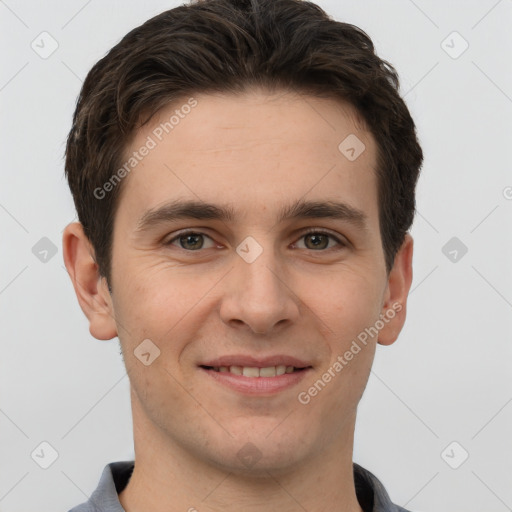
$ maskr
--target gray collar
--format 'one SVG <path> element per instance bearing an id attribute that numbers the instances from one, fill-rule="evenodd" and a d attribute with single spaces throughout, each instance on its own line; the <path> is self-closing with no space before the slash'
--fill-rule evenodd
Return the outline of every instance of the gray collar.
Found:
<path id="1" fill-rule="evenodd" d="M 68 512 L 125 512 L 120 503 L 118 495 L 127 485 L 134 468 L 134 461 L 120 461 L 107 464 L 102 473 L 98 486 L 87 502 L 73 508 Z M 393 504 L 383 484 L 371 472 L 353 462 L 356 495 L 361 506 L 365 512 L 409 512 L 405 509 Z"/>

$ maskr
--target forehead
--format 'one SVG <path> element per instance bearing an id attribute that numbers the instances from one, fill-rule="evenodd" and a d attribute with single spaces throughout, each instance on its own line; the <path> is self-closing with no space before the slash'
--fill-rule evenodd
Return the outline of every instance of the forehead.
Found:
<path id="1" fill-rule="evenodd" d="M 158 112 L 149 123 L 138 130 L 125 152 L 126 163 L 137 152 L 137 161 L 124 180 L 120 208 L 133 216 L 175 198 L 203 200 L 209 203 L 237 204 L 240 215 L 253 206 L 268 211 L 301 198 L 312 200 L 343 200 L 356 208 L 365 210 L 368 216 L 377 215 L 376 146 L 372 135 L 368 132 L 351 106 L 338 100 L 314 97 L 285 91 L 271 94 L 260 89 L 239 94 L 197 94 L 174 102 Z"/>

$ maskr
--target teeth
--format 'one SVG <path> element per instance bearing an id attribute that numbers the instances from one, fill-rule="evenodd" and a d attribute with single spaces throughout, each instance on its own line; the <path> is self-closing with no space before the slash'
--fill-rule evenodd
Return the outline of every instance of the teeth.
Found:
<path id="1" fill-rule="evenodd" d="M 259 371 L 259 376 L 262 377 L 275 377 L 276 375 L 276 367 L 275 366 L 271 367 L 261 368 Z"/>
<path id="2" fill-rule="evenodd" d="M 277 365 L 279 366 L 274 366 L 262 368 L 254 367 L 228 366 L 213 367 L 213 370 L 222 373 L 231 373 L 237 375 L 242 375 L 246 377 L 271 377 L 280 376 L 286 373 L 292 373 L 296 370 L 294 366 Z"/>
<path id="3" fill-rule="evenodd" d="M 259 368 L 255 367 L 243 367 L 243 371 L 242 372 L 243 376 L 248 377 L 259 377 Z"/>

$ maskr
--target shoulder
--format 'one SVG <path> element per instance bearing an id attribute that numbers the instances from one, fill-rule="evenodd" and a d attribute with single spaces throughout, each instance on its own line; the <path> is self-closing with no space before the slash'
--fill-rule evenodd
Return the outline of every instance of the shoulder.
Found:
<path id="1" fill-rule="evenodd" d="M 127 484 L 134 468 L 134 461 L 123 461 L 107 464 L 104 468 L 97 487 L 87 501 L 69 510 L 68 512 L 125 512 L 119 501 L 118 494 Z"/>
<path id="2" fill-rule="evenodd" d="M 364 511 L 365 512 L 411 512 L 393 503 L 387 491 L 381 481 L 372 473 L 358 464 L 353 463 L 354 473 L 354 479 L 357 497 Z"/>

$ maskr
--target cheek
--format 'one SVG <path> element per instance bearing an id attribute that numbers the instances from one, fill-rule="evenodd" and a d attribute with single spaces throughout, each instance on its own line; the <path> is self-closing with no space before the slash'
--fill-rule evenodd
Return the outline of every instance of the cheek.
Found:
<path id="1" fill-rule="evenodd" d="M 200 285 L 197 281 L 191 283 L 191 278 L 181 274 L 179 269 L 171 268 L 169 264 L 161 259 L 152 258 L 156 261 L 147 261 L 143 258 L 135 258 L 132 260 L 118 265 L 117 288 L 118 307 L 134 326 L 144 325 L 157 327 L 161 323 L 165 323 L 171 328 L 173 318 L 183 316 L 187 310 L 201 292 Z"/>
<path id="2" fill-rule="evenodd" d="M 165 278 L 165 273 L 153 268 L 146 268 L 139 270 L 119 266 L 118 277 L 114 287 L 114 310 L 117 322 L 124 334 L 123 342 L 133 348 L 144 340 L 148 338 L 154 341 L 158 346 L 162 348 L 165 337 L 170 335 L 173 328 L 192 306 L 194 293 L 183 294 L 183 290 L 178 279 L 174 278 L 171 284 Z M 131 277 L 123 279 L 123 276 Z"/>
<path id="3" fill-rule="evenodd" d="M 114 308 L 117 324 L 121 327 L 118 331 L 125 353 L 130 355 L 144 340 L 149 339 L 157 346 L 161 353 L 152 365 L 159 366 L 163 364 L 174 375 L 182 375 L 183 371 L 180 365 L 190 343 L 197 340 L 203 326 L 207 325 L 216 302 L 215 285 L 219 280 L 219 276 L 214 273 L 198 276 L 159 262 L 153 265 L 147 265 L 142 270 L 123 268 L 124 273 L 132 278 L 120 281 L 117 288 Z M 131 358 L 135 367 L 140 364 L 135 358 Z M 131 364 L 125 359 L 126 365 Z"/>
<path id="4" fill-rule="evenodd" d="M 381 303 L 382 290 L 378 285 L 378 279 L 369 273 L 365 275 L 353 273 L 346 274 L 337 283 L 337 291 L 330 295 L 330 299 L 335 306 L 331 308 L 332 312 L 330 321 L 333 331 L 330 344 L 331 354 L 329 365 L 325 370 L 329 375 L 323 374 L 330 388 L 325 399 L 330 401 L 333 411 L 337 410 L 342 411 L 347 404 L 357 405 L 366 385 L 374 358 L 377 338 L 377 332 L 371 329 L 379 318 Z"/>
<path id="5" fill-rule="evenodd" d="M 310 307 L 324 322 L 326 329 L 326 333 L 334 342 L 341 349 L 361 332 L 372 325 L 378 320 L 381 307 L 384 284 L 379 282 L 376 276 L 368 272 L 342 271 L 330 274 L 323 279 L 318 291 L 314 296 L 310 294 L 311 300 Z"/>

